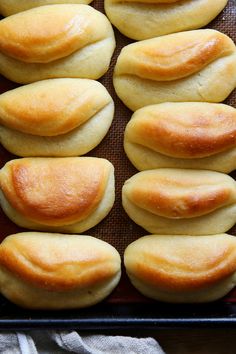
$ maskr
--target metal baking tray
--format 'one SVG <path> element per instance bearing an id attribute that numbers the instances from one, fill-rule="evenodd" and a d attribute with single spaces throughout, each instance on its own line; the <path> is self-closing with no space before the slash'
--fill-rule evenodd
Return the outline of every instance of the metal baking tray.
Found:
<path id="1" fill-rule="evenodd" d="M 149 300 L 138 293 L 132 286 L 128 280 L 123 269 L 123 275 L 119 285 L 110 297 L 100 304 L 87 309 L 64 311 L 31 311 L 19 308 L 0 296 L 0 330 L 52 328 L 62 329 L 77 328 L 81 330 L 108 330 L 106 331 L 129 329 L 146 329 L 178 327 L 236 327 L 236 291 L 234 290 L 222 300 L 213 303 L 201 305 L 177 305 L 165 304 Z M 148 234 L 145 230 L 133 223 L 125 213 L 121 205 L 121 189 L 124 181 L 137 172 L 126 157 L 123 148 L 123 134 L 125 127 L 131 116 L 132 112 L 125 107 L 115 94 L 112 84 L 112 77 L 114 65 L 122 47 L 133 42 L 115 30 L 117 46 L 109 70 L 100 81 L 105 85 L 115 101 L 116 110 L 114 120 L 111 129 L 101 144 L 87 155 L 91 156 L 104 157 L 111 161 L 115 165 L 116 187 L 116 202 L 110 214 L 98 225 L 86 233 L 104 240 L 115 246 L 122 256 L 127 245 L 139 237 Z M 227 7 L 208 27 L 217 29 L 228 35 L 236 42 L 236 0 L 229 0 Z M 23 230 L 12 223 L 0 209 L 0 240 L 9 235 Z M 16 157 L 10 154 L 0 146 L 0 168 L 9 160 Z M 0 93 L 17 86 L 18 85 L 0 77 Z M 236 91 L 225 101 L 236 108 Z M 103 0 L 96 0 L 91 5 L 103 12 Z M 236 228 L 233 228 L 229 233 L 236 235 Z"/>
<path id="2" fill-rule="evenodd" d="M 107 331 L 128 330 L 139 329 L 143 331 L 148 330 L 172 328 L 236 328 L 236 304 L 228 303 L 215 303 L 200 305 L 173 305 L 156 303 L 154 304 L 118 304 L 114 305 L 105 303 L 87 309 L 72 311 L 58 311 L 54 312 L 44 311 L 32 311 L 20 309 L 1 298 L 0 299 L 0 330 L 17 330 L 46 329 L 73 329 L 77 328 L 81 331 Z"/>

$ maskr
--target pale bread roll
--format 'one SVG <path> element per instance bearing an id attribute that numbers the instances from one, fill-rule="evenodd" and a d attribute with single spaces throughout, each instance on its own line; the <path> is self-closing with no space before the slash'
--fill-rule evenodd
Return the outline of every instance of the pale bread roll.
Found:
<path id="1" fill-rule="evenodd" d="M 142 40 L 172 33 L 195 29 L 203 27 L 211 21 L 221 12 L 228 2 L 227 0 L 155 0 L 126 0 L 122 1 L 118 0 L 105 0 L 105 11 L 112 24 L 118 28 L 120 32 L 129 37 L 136 40 Z"/>
<path id="2" fill-rule="evenodd" d="M 70 77 L 97 79 L 101 77 L 108 69 L 115 46 L 114 34 L 111 25 L 106 17 L 101 13 L 88 5 L 68 4 L 61 4 L 59 5 L 49 5 L 31 9 L 8 17 L 0 21 L 0 73 L 9 79 L 21 83 L 29 83 L 51 78 Z"/>
<path id="3" fill-rule="evenodd" d="M 171 234 L 200 235 L 213 234 L 225 232 L 231 228 L 236 222 L 236 182 L 228 175 L 217 172 L 203 170 L 169 169 L 166 168 L 139 172 L 125 182 L 122 193 L 123 205 L 126 212 L 133 221 L 151 233 L 156 234 Z"/>
<path id="4" fill-rule="evenodd" d="M 153 299 L 167 302 L 180 303 L 189 303 L 208 302 L 216 300 L 227 294 L 236 284 L 236 237 L 225 234 L 217 234 L 209 236 L 195 236 L 151 235 L 143 237 L 135 241 L 127 247 L 124 256 L 124 261 L 128 275 L 132 283 L 142 294 Z"/>
<path id="5" fill-rule="evenodd" d="M 214 170 L 227 173 L 236 169 L 236 109 L 227 105 L 201 102 L 187 102 L 183 103 L 164 103 L 155 105 L 147 106 L 136 111 L 127 125 L 125 130 L 124 143 L 124 149 L 129 159 L 138 170 L 145 170 L 159 168 L 185 168 Z"/>
<path id="6" fill-rule="evenodd" d="M 0 97 L 0 136 L 0 140 L 3 146 L 15 155 L 24 156 L 77 156 L 85 154 L 99 144 L 106 134 L 112 122 L 114 111 L 114 104 L 111 97 L 103 85 L 96 81 L 85 79 L 51 79 L 29 84 L 4 93 Z"/>
<path id="7" fill-rule="evenodd" d="M 116 92 L 119 97 L 127 107 L 134 111 L 144 106 L 165 102 L 186 102 L 190 101 L 211 102 L 221 102 L 231 93 L 236 86 L 236 47 L 232 40 L 227 36 L 217 31 L 210 29 L 204 29 L 200 30 L 192 31 L 178 33 L 151 39 L 131 44 L 123 48 L 119 56 L 115 67 L 113 81 Z"/>
<path id="8" fill-rule="evenodd" d="M 1 206 L 3 210 L 10 219 L 18 225 L 30 229 L 71 233 L 80 233 L 91 228 L 97 224 L 108 214 L 112 207 L 115 199 L 114 186 L 114 169 L 112 164 L 108 160 L 99 158 L 87 157 L 69 157 L 67 158 L 25 158 L 9 161 L 0 171 L 0 185 L 1 189 L 0 200 Z"/>
<path id="9" fill-rule="evenodd" d="M 1 292 L 7 299 L 20 306 L 32 309 L 50 309 L 48 310 L 88 307 L 101 301 L 111 293 L 119 281 L 121 272 L 120 265 L 120 257 L 115 248 L 103 241 L 90 236 L 80 235 L 68 235 L 32 232 L 26 232 L 9 236 L 5 239 L 0 246 L 0 288 Z"/>
<path id="10" fill-rule="evenodd" d="M 19 0 L 0 0 L 0 13 L 4 16 L 9 16 L 14 14 L 20 12 L 36 7 L 53 4 L 72 4 L 70 3 L 77 4 L 88 4 L 93 0 Z"/>

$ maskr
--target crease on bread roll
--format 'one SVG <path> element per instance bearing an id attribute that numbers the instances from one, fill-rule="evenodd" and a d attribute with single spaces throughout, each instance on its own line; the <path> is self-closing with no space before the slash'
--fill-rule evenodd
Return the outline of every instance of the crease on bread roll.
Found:
<path id="1" fill-rule="evenodd" d="M 228 230 L 235 224 L 236 220 L 235 214 L 236 210 L 236 183 L 230 176 L 217 172 L 203 170 L 169 169 L 168 168 L 145 171 L 138 173 L 125 182 L 122 192 L 122 196 L 123 206 L 126 212 L 133 221 L 151 233 L 164 234 L 182 234 L 191 235 L 214 234 L 224 232 Z"/>
<path id="2" fill-rule="evenodd" d="M 112 164 L 106 159 L 87 157 L 74 157 L 70 158 L 26 158 L 10 161 L 0 170 L 0 179 L 1 193 L 0 197 L 1 205 L 4 211 L 9 218 L 18 225 L 26 228 L 40 230 L 76 233 L 85 231 L 99 223 L 110 211 L 114 202 L 114 169 Z"/>
<path id="3" fill-rule="evenodd" d="M 16 155 L 25 156 L 76 156 L 85 154 L 99 144 L 107 132 L 112 122 L 114 111 L 114 104 L 111 97 L 103 85 L 96 81 L 85 79 L 51 79 L 29 84 L 4 93 L 0 95 L 0 134 L 0 139 L 5 148 Z"/>
<path id="4" fill-rule="evenodd" d="M 105 0 L 105 11 L 112 24 L 118 28 L 120 32 L 130 38 L 137 40 L 142 40 L 188 30 L 192 30 L 204 27 L 206 25 L 214 19 L 223 9 L 227 4 L 228 0 L 150 0 Z"/>
<path id="5" fill-rule="evenodd" d="M 80 235 L 68 235 L 33 232 L 26 232 L 9 236 L 5 239 L 0 246 L 0 288 L 3 295 L 11 301 L 20 306 L 33 309 L 55 309 L 78 308 L 90 306 L 99 302 L 109 295 L 118 283 L 120 278 L 121 271 L 120 266 L 120 256 L 114 247 L 103 241 L 90 236 Z"/>
<path id="6" fill-rule="evenodd" d="M 153 299 L 167 302 L 180 303 L 208 302 L 216 300 L 227 294 L 236 284 L 236 237 L 225 234 L 207 235 L 208 236 L 159 235 L 149 235 L 141 238 L 135 241 L 127 247 L 124 256 L 124 260 L 127 273 L 132 283 L 142 294 Z"/>
<path id="7" fill-rule="evenodd" d="M 196 103 L 192 102 L 185 102 L 183 103 L 165 103 L 154 105 L 144 107 L 135 112 L 126 127 L 124 141 L 124 148 L 127 155 L 130 160 L 138 170 L 145 170 L 159 168 L 186 168 L 215 170 L 222 172 L 230 172 L 236 168 L 236 109 L 226 105 L 201 102 Z"/>
<path id="8" fill-rule="evenodd" d="M 184 32 L 151 39 L 131 44 L 123 48 L 118 58 L 115 68 L 113 81 L 116 92 L 125 105 L 132 110 L 136 110 L 144 106 L 164 102 L 181 102 L 196 101 L 221 102 L 229 95 L 236 85 L 236 47 L 232 40 L 227 36 L 217 31 L 209 29 Z"/>
<path id="9" fill-rule="evenodd" d="M 231 54 L 235 51 L 235 46 L 230 38 L 213 30 L 207 30 L 204 34 L 204 38 L 201 38 L 197 30 L 190 33 L 185 33 L 185 36 L 181 33 L 164 37 L 140 42 L 125 48 L 123 54 L 120 58 L 116 71 L 116 75 L 124 75 L 128 74 L 137 76 L 140 78 L 158 81 L 170 81 L 184 78 L 195 73 L 202 69 L 213 61 L 221 57 Z"/>
<path id="10" fill-rule="evenodd" d="M 88 4 L 92 1 L 90 0 L 20 0 L 22 1 L 14 0 L 1 0 L 0 3 L 0 13 L 4 16 L 8 16 L 37 7 L 46 5 L 57 4 Z"/>
<path id="11" fill-rule="evenodd" d="M 87 5 L 67 4 L 61 4 L 59 5 L 53 5 L 43 6 L 25 11 L 6 18 L 0 21 L 0 72 L 9 79 L 21 83 L 28 83 L 50 78 L 65 77 L 75 77 L 97 79 L 103 75 L 108 69 L 110 61 L 115 45 L 113 30 L 107 18 L 101 13 Z"/>

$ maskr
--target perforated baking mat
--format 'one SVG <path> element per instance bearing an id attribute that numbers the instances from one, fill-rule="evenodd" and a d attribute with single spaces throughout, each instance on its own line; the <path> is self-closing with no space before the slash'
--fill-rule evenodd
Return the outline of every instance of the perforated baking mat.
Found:
<path id="1" fill-rule="evenodd" d="M 116 188 L 116 200 L 113 209 L 105 219 L 98 225 L 84 233 L 94 236 L 110 243 L 120 252 L 122 259 L 124 250 L 129 244 L 138 238 L 149 233 L 129 219 L 122 207 L 121 200 L 121 190 L 125 180 L 138 172 L 131 164 L 124 153 L 123 146 L 123 136 L 125 127 L 133 112 L 126 108 L 116 95 L 112 83 L 112 78 L 114 66 L 121 50 L 125 45 L 134 42 L 121 34 L 114 28 L 116 40 L 116 49 L 112 59 L 109 71 L 99 80 L 109 91 L 115 103 L 115 116 L 111 127 L 107 135 L 100 145 L 86 155 L 106 158 L 112 162 L 115 168 Z M 229 3 L 222 13 L 207 27 L 216 29 L 230 36 L 236 43 L 236 0 L 229 0 Z M 123 268 L 123 275 L 120 284 L 110 297 L 106 301 L 113 304 L 130 303 L 142 303 L 152 301 L 143 297 L 132 287 L 127 278 Z M 12 223 L 0 209 L 0 235 L 1 239 L 13 233 L 25 231 Z M 17 157 L 10 154 L 2 147 L 0 147 L 0 167 L 2 167 L 7 161 Z M 0 76 L 0 93 L 18 86 L 15 84 Z M 225 102 L 226 103 L 236 107 L 236 89 Z M 90 5 L 104 13 L 103 1 L 97 0 Z M 229 302 L 236 302 L 236 289 L 223 299 Z M 229 233 L 236 235 L 236 226 Z"/>

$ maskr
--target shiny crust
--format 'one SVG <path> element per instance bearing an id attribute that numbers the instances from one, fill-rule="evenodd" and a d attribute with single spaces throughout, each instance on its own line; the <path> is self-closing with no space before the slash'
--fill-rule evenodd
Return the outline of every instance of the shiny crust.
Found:
<path id="1" fill-rule="evenodd" d="M 48 63 L 67 56 L 89 44 L 102 40 L 107 36 L 108 26 L 107 22 L 101 17 L 97 16 L 97 12 L 91 8 L 85 5 L 76 5 L 70 4 L 68 5 L 61 5 L 45 6 L 29 10 L 12 16 L 0 21 L 0 51 L 6 55 L 24 62 L 35 63 Z M 94 25 L 95 21 L 97 25 L 95 29 Z"/>
<path id="2" fill-rule="evenodd" d="M 114 112 L 114 103 L 112 99 L 104 108 L 84 123 L 76 128 L 65 134 L 54 136 L 42 136 L 29 134 L 20 132 L 2 125 L 0 127 L 0 140 L 2 145 L 9 151 L 15 155 L 26 157 L 33 156 L 59 157 L 76 156 L 80 156 L 85 154 L 94 148 L 100 143 L 107 133 L 113 120 Z M 60 127 L 60 125 L 57 121 L 57 126 Z M 104 94 L 106 91 L 104 87 Z M 52 126 L 50 130 L 52 133 Z"/>
<path id="3" fill-rule="evenodd" d="M 181 219 L 192 218 L 208 214 L 218 209 L 234 204 L 236 200 L 236 188 L 235 181 L 229 176 L 215 172 L 191 170 L 165 169 L 158 169 L 160 170 L 145 171 L 137 174 L 125 182 L 123 189 L 123 198 L 127 198 L 129 202 L 140 208 L 153 214 L 159 216 L 172 219 Z"/>
<path id="4" fill-rule="evenodd" d="M 115 71 L 115 75 L 134 75 L 140 78 L 158 81 L 169 81 L 184 78 L 193 74 L 201 70 L 210 63 L 221 57 L 232 54 L 235 50 L 235 46 L 231 39 L 222 33 L 212 30 L 203 31 L 201 37 L 199 31 L 192 31 L 170 35 L 152 39 L 129 45 L 123 48 L 116 65 Z"/>
<path id="5" fill-rule="evenodd" d="M 118 253 L 112 246 L 105 242 L 89 236 L 53 234 L 30 232 L 8 236 L 3 242 L 0 248 L 0 264 L 10 272 L 15 275 L 34 286 L 52 291 L 69 291 L 81 288 L 89 288 L 105 282 L 109 280 L 120 272 L 120 258 Z"/>
<path id="6" fill-rule="evenodd" d="M 52 4 L 64 4 L 68 3 L 81 4 L 87 4 L 91 2 L 92 1 L 86 0 L 20 0 L 22 1 L 14 0 L 1 0 L 0 5 L 0 13 L 5 16 L 13 15 L 14 14 L 20 12 L 36 7 Z"/>
<path id="7" fill-rule="evenodd" d="M 166 103 L 145 107 L 135 112 L 132 117 L 126 128 L 124 141 L 125 147 L 130 143 L 146 147 L 154 151 L 170 157 L 189 159 L 206 157 L 211 156 L 232 148 L 236 146 L 236 108 L 221 104 L 202 103 L 198 103 Z M 132 149 L 127 147 L 126 153 L 132 157 Z"/>
<path id="8" fill-rule="evenodd" d="M 156 293 L 158 300 L 158 292 L 163 291 L 173 295 L 173 299 L 180 293 L 188 295 L 196 291 L 206 289 L 205 297 L 208 298 L 207 289 L 211 286 L 219 284 L 236 271 L 236 241 L 235 237 L 225 234 L 198 237 L 194 236 L 153 235 L 142 237 L 128 246 L 125 252 L 124 259 L 125 264 L 128 274 L 134 282 L 135 279 L 139 281 L 140 286 L 139 290 L 142 291 L 141 284 L 147 286 L 152 294 Z M 231 284 L 231 289 L 234 285 L 235 284 Z"/>
<path id="9" fill-rule="evenodd" d="M 220 235 L 204 236 L 199 237 L 195 236 L 181 236 L 155 235 L 143 237 L 133 243 L 126 249 L 125 256 L 125 264 L 129 272 L 150 284 L 171 291 L 182 291 L 193 290 L 201 287 L 208 286 L 230 275 L 236 271 L 236 239 L 232 236 L 224 234 Z"/>
<path id="10" fill-rule="evenodd" d="M 53 226 L 60 226 L 74 223 L 85 219 L 97 208 L 103 197 L 108 179 L 112 166 L 106 159 L 88 158 L 24 158 L 26 159 L 13 160 L 9 162 L 2 168 L 0 176 L 0 182 L 2 191 L 9 204 L 19 213 L 23 216 L 32 221 L 46 225 Z"/>
<path id="11" fill-rule="evenodd" d="M 112 27 L 105 15 L 91 7 L 87 5 L 71 4 L 60 4 L 58 5 L 51 5 L 34 8 L 9 17 L 0 22 L 0 73 L 12 81 L 25 84 L 47 79 L 56 78 L 77 78 L 98 79 L 108 70 L 110 62 L 115 46 L 115 40 Z"/>
<path id="12" fill-rule="evenodd" d="M 126 106 L 134 111 L 142 107 L 149 105 L 166 102 L 222 102 L 233 91 L 236 86 L 236 49 L 232 40 L 225 35 L 217 31 L 209 29 L 183 32 L 160 37 L 131 44 L 123 48 L 118 58 L 114 72 L 113 81 L 116 93 Z"/>
<path id="13" fill-rule="evenodd" d="M 56 79 L 52 80 L 46 80 L 17 88 L 0 95 L 0 123 L 7 127 L 21 132 L 41 136 L 55 136 L 67 133 L 83 124 L 100 111 L 107 105 L 112 102 L 112 99 L 104 87 L 99 83 L 93 80 L 79 79 Z"/>

